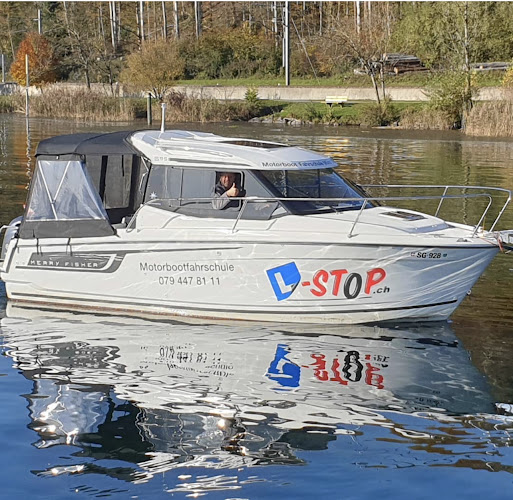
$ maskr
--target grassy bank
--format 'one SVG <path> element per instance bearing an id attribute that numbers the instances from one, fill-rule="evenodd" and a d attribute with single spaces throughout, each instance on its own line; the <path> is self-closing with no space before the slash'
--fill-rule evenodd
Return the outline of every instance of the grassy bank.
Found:
<path id="1" fill-rule="evenodd" d="M 321 77 L 317 78 L 307 78 L 291 77 L 291 86 L 306 87 L 349 87 L 372 88 L 372 83 L 370 77 L 366 75 L 359 75 L 351 73 L 347 73 L 339 76 L 326 78 Z M 176 82 L 180 85 L 209 86 L 232 86 L 259 87 L 284 85 L 285 81 L 283 76 L 278 77 L 264 78 L 212 79 L 205 79 L 183 80 Z M 405 87 L 424 88 L 429 86 L 433 79 L 438 78 L 441 74 L 433 72 L 426 71 L 424 72 L 413 72 L 395 75 L 390 75 L 386 80 L 387 87 Z M 501 86 L 504 72 L 496 71 L 474 73 L 473 78 L 474 84 L 478 87 L 494 87 Z"/>

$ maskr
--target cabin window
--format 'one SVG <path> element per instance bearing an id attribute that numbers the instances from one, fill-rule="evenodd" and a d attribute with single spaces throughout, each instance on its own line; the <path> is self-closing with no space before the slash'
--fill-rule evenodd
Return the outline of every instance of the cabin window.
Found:
<path id="1" fill-rule="evenodd" d="M 107 217 L 100 199 L 84 166 L 80 161 L 53 161 L 39 160 L 33 181 L 25 215 L 26 220 L 104 219 Z"/>
<path id="2" fill-rule="evenodd" d="M 295 199 L 308 198 L 308 201 L 292 200 L 286 204 L 293 208 L 295 212 L 310 212 L 325 209 L 337 210 L 360 209 L 363 203 L 358 198 L 364 198 L 363 194 L 349 184 L 334 169 L 313 169 L 311 170 L 284 170 L 260 171 L 260 174 L 271 187 L 278 197 Z M 334 198 L 334 200 L 314 200 L 317 198 Z"/>
<path id="3" fill-rule="evenodd" d="M 216 209 L 213 202 L 214 191 L 223 171 L 217 170 L 194 168 L 183 168 L 169 166 L 153 165 L 151 168 L 144 198 L 145 203 L 151 203 L 160 208 L 198 217 L 219 218 L 237 218 L 243 205 L 243 200 L 234 200 L 227 206 L 222 209 Z M 263 200 L 247 202 L 242 215 L 243 219 L 254 219 L 267 220 L 275 214 L 280 204 L 268 199 L 274 196 L 272 190 L 268 189 L 252 172 L 239 172 L 234 172 L 234 182 L 239 189 L 241 197 L 249 196 L 265 198 Z"/>

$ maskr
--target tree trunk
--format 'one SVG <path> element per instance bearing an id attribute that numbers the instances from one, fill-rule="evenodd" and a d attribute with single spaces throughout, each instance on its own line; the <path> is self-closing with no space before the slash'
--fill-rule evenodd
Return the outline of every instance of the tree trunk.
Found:
<path id="1" fill-rule="evenodd" d="M 89 67 L 87 63 L 84 68 L 85 72 L 86 83 L 88 90 L 91 90 L 91 82 L 90 80 Z"/>
<path id="2" fill-rule="evenodd" d="M 381 106 L 381 101 L 379 93 L 379 90 L 376 78 L 374 73 L 372 69 L 369 72 L 376 95 L 376 99 L 379 106 Z"/>
<path id="3" fill-rule="evenodd" d="M 386 84 L 385 77 L 384 62 L 382 62 L 380 66 L 380 75 L 382 91 L 382 102 L 385 103 L 386 101 Z"/>
<path id="4" fill-rule="evenodd" d="M 117 47 L 116 38 L 116 11 L 115 2 L 111 1 L 110 3 L 109 1 L 109 13 L 111 29 L 111 41 L 114 53 L 116 50 L 116 45 Z"/>
<path id="5" fill-rule="evenodd" d="M 466 126 L 467 116 L 473 105 L 471 91 L 471 72 L 470 68 L 469 27 L 468 2 L 465 2 L 464 9 L 464 38 L 463 42 L 464 58 L 465 83 L 461 127 L 463 131 Z"/>
<path id="6" fill-rule="evenodd" d="M 162 5 L 163 25 L 163 38 L 166 39 L 168 38 L 167 19 L 166 8 L 166 2 L 164 1 L 162 1 Z"/>
<path id="7" fill-rule="evenodd" d="M 175 32 L 175 36 L 177 40 L 180 38 L 179 19 L 178 6 L 178 2 L 176 1 L 174 1 L 174 12 Z"/>

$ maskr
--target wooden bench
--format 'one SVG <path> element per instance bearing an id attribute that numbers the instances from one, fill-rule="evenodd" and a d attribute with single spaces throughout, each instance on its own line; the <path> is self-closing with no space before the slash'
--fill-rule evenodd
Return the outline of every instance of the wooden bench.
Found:
<path id="1" fill-rule="evenodd" d="M 349 101 L 347 96 L 327 96 L 325 99 L 325 103 L 330 106 L 335 105 L 333 104 L 338 104 L 342 106 Z"/>

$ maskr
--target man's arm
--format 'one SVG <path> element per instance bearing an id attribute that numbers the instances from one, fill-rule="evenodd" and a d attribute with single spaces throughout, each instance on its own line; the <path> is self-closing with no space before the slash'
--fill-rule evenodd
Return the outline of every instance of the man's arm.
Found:
<path id="1" fill-rule="evenodd" d="M 239 191 L 237 187 L 236 187 L 234 182 L 231 188 L 223 192 L 224 188 L 218 185 L 215 187 L 214 194 L 214 198 L 212 201 L 212 205 L 214 209 L 220 210 L 225 208 L 230 202 L 230 197 L 235 197 L 239 196 Z"/>
<path id="2" fill-rule="evenodd" d="M 216 190 L 214 193 L 214 198 L 212 201 L 212 207 L 217 210 L 221 210 L 225 208 L 230 202 L 230 199 L 226 193 L 218 194 Z"/>

